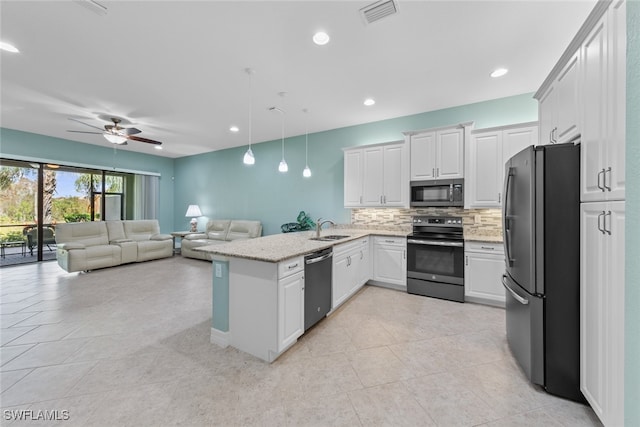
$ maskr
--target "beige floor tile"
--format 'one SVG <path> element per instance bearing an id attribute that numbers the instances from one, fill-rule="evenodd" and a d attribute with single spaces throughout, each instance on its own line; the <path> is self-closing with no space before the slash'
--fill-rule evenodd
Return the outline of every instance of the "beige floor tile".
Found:
<path id="1" fill-rule="evenodd" d="M 313 399 L 291 402 L 285 404 L 285 413 L 287 425 L 296 426 L 348 426 L 350 427 L 363 425 L 360 421 L 350 400 L 346 393 L 336 394 L 321 400 Z"/>
<path id="2" fill-rule="evenodd" d="M 25 327 L 19 327 L 15 326 L 10 328 L 4 328 L 0 329 L 0 336 L 1 346 L 3 346 L 10 343 L 19 337 L 32 330 L 36 327 L 35 326 Z"/>
<path id="3" fill-rule="evenodd" d="M 21 322 L 35 315 L 37 313 L 27 313 L 17 312 L 19 313 L 7 314 L 0 314 L 0 324 L 1 328 L 9 328 L 16 325 Z"/>
<path id="4" fill-rule="evenodd" d="M 368 426 L 432 426 L 436 425 L 426 412 L 412 396 L 405 384 L 398 382 L 354 391 L 347 393 L 363 425 Z"/>
<path id="5" fill-rule="evenodd" d="M 32 371 L 32 369 L 24 369 L 22 370 L 6 371 L 0 372 L 0 393 L 4 392 Z"/>
<path id="6" fill-rule="evenodd" d="M 536 412 L 543 412 L 558 422 L 565 427 L 583 427 L 587 426 L 602 427 L 602 424 L 593 411 L 587 404 L 578 403 L 563 399 L 554 399 L 553 403 L 540 409 L 536 410 Z"/>
<path id="7" fill-rule="evenodd" d="M 47 342 L 62 340 L 74 331 L 78 329 L 81 325 L 77 324 L 71 324 L 64 323 L 60 324 L 44 324 L 40 326 L 34 326 L 33 329 L 17 338 L 11 342 L 11 345 L 16 345 Z"/>
<path id="8" fill-rule="evenodd" d="M 562 425 L 544 412 L 540 411 L 533 411 L 510 416 L 484 424 L 481 426 L 492 427 L 561 427 Z"/>
<path id="9" fill-rule="evenodd" d="M 14 346 L 8 345 L 0 347 L 0 366 L 2 366 L 2 371 L 9 370 L 4 368 L 4 366 L 9 363 L 16 358 L 30 349 L 36 345 L 28 344 L 30 345 L 26 345 Z M 19 369 L 18 367 L 14 369 Z"/>
<path id="10" fill-rule="evenodd" d="M 22 354 L 2 366 L 2 370 L 12 370 L 48 366 L 64 363 L 68 358 L 86 344 L 88 340 L 78 339 L 74 340 L 67 340 L 38 343 Z M 3 347 L 4 350 L 10 347 Z"/>
<path id="11" fill-rule="evenodd" d="M 366 349 L 348 353 L 347 356 L 359 379 L 365 387 L 369 387 L 377 385 L 400 381 L 414 377 L 415 373 L 412 368 L 403 362 L 387 347 L 375 347 L 377 348 Z"/>

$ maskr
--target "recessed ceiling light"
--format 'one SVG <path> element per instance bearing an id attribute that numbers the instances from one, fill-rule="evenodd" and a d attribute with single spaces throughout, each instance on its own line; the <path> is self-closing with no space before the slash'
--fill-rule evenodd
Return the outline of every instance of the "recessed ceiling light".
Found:
<path id="1" fill-rule="evenodd" d="M 371 106 L 375 104 L 375 100 L 371 98 L 368 98 L 364 100 L 364 105 L 367 106 Z"/>
<path id="2" fill-rule="evenodd" d="M 504 68 L 497 68 L 497 69 L 493 71 L 490 75 L 491 75 L 491 77 L 495 78 L 503 76 L 508 73 L 508 69 Z"/>
<path id="3" fill-rule="evenodd" d="M 158 145 L 157 145 L 153 147 L 157 150 L 162 150 L 163 148 L 162 146 Z"/>
<path id="4" fill-rule="evenodd" d="M 229 131 L 234 132 L 234 133 L 239 131 L 239 128 L 236 126 L 231 126 L 229 129 Z"/>
<path id="5" fill-rule="evenodd" d="M 326 33 L 321 31 L 314 34 L 313 39 L 314 43 L 318 45 L 324 45 L 328 43 L 330 39 L 329 35 Z"/>
<path id="6" fill-rule="evenodd" d="M 4 42 L 0 42 L 0 49 L 6 51 L 14 53 L 19 53 L 19 50 L 14 46 L 8 43 Z"/>

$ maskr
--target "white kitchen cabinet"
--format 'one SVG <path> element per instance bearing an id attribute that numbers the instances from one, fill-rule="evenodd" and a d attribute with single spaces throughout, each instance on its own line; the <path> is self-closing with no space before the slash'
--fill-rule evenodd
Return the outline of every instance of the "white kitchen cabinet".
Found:
<path id="1" fill-rule="evenodd" d="M 584 123 L 581 139 L 582 146 L 581 151 L 581 201 L 621 200 L 625 198 L 625 135 L 626 35 L 626 10 L 624 1 L 615 1 L 588 35 L 581 47 L 583 60 L 582 74 L 583 84 L 582 122 Z"/>
<path id="2" fill-rule="evenodd" d="M 505 259 L 502 243 L 465 242 L 465 301 L 481 303 L 503 307 L 505 306 L 505 290 L 502 284 L 502 276 L 505 270 Z"/>
<path id="3" fill-rule="evenodd" d="M 345 149 L 344 174 L 344 207 L 408 207 L 409 193 L 408 164 L 406 147 L 404 141 L 385 144 L 380 144 L 350 149 Z"/>
<path id="4" fill-rule="evenodd" d="M 575 138 L 580 132 L 579 122 L 580 100 L 580 81 L 579 77 L 580 59 L 580 52 L 578 49 L 570 59 L 539 100 L 540 137 L 539 144 L 547 144 L 568 142 Z"/>
<path id="5" fill-rule="evenodd" d="M 516 153 L 527 147 L 538 143 L 538 127 L 536 122 L 472 131 L 465 164 L 465 174 L 467 178 L 465 184 L 465 208 L 501 208 L 504 177 L 504 164 Z"/>
<path id="6" fill-rule="evenodd" d="M 624 245 L 625 201 L 583 203 L 581 207 L 581 277 L 580 300 L 580 383 L 582 393 L 605 426 L 624 425 L 624 306 L 625 282 L 624 277 L 625 254 Z"/>
<path id="7" fill-rule="evenodd" d="M 406 238 L 375 236 L 373 246 L 373 280 L 390 284 L 396 285 L 402 288 L 406 289 Z"/>
<path id="8" fill-rule="evenodd" d="M 451 128 L 412 134 L 408 135 L 411 154 L 410 171 L 410 180 L 414 181 L 438 179 L 455 179 L 464 177 L 464 129 L 460 127 Z"/>
<path id="9" fill-rule="evenodd" d="M 278 322 L 278 350 L 281 352 L 296 342 L 298 337 L 304 333 L 304 272 L 300 271 L 278 281 L 278 292 L 279 308 L 278 313 L 279 317 Z"/>
<path id="10" fill-rule="evenodd" d="M 332 280 L 332 308 L 334 309 L 340 305 L 361 288 L 370 279 L 369 242 L 369 238 L 365 237 L 354 241 L 334 246 L 333 253 Z"/>

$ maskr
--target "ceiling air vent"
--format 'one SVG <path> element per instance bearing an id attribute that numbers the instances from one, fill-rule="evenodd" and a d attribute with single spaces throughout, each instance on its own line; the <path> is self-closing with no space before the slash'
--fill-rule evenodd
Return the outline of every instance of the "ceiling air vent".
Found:
<path id="1" fill-rule="evenodd" d="M 397 4 L 395 0 L 382 0 L 371 4 L 361 9 L 360 8 L 360 13 L 366 25 L 374 22 L 378 21 L 386 17 L 394 14 L 398 12 Z"/>

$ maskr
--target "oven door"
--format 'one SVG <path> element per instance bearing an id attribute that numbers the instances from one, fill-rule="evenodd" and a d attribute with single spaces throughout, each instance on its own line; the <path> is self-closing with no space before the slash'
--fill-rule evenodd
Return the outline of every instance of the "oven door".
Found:
<path id="1" fill-rule="evenodd" d="M 407 277 L 410 278 L 445 283 L 464 285 L 464 242 L 460 240 L 432 239 L 420 237 L 408 237 L 407 242 Z"/>

